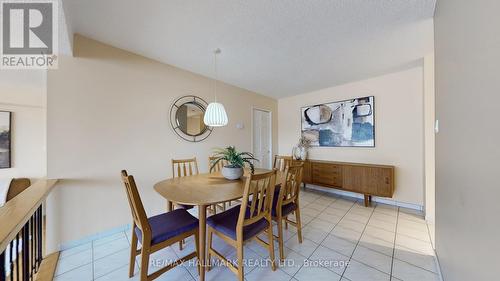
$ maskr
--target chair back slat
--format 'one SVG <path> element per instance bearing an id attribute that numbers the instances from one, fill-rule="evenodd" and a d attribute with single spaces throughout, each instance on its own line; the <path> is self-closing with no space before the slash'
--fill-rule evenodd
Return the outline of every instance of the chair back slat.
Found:
<path id="1" fill-rule="evenodd" d="M 276 170 L 274 170 L 269 172 L 257 175 L 249 175 L 246 180 L 239 216 L 237 229 L 242 231 L 243 226 L 249 225 L 261 219 L 270 215 L 272 204 L 272 199 L 274 192 L 274 188 L 276 180 Z"/>
<path id="2" fill-rule="evenodd" d="M 285 171 L 283 179 L 283 185 L 281 189 L 279 194 L 280 198 L 278 200 L 278 206 L 285 205 L 292 202 L 295 202 L 298 198 L 300 190 L 300 186 L 302 182 L 303 166 L 302 162 L 301 164 L 293 165 L 289 166 Z"/>
<path id="3" fill-rule="evenodd" d="M 282 172 L 285 171 L 286 167 L 290 166 L 292 164 L 292 160 L 293 160 L 291 156 L 285 156 L 275 155 L 274 160 L 273 168 L 277 169 L 277 170 Z"/>
<path id="4" fill-rule="evenodd" d="M 135 181 L 133 176 L 128 174 L 126 170 L 122 170 L 121 174 L 122 180 L 125 186 L 127 197 L 131 210 L 133 220 L 135 224 L 144 234 L 145 237 L 150 231 L 150 227 L 145 210 L 142 203 Z"/>
<path id="5" fill-rule="evenodd" d="M 172 159 L 172 175 L 174 178 L 177 177 L 182 177 L 195 175 L 199 174 L 198 166 L 196 156 L 195 158 L 187 159 Z"/>
<path id="6" fill-rule="evenodd" d="M 222 160 L 218 162 L 217 163 L 213 168 L 212 170 L 212 164 L 218 157 L 214 156 L 210 156 L 209 158 L 208 156 L 208 168 L 210 173 L 216 173 L 222 171 L 222 168 L 227 165 L 227 161 L 226 160 Z"/>

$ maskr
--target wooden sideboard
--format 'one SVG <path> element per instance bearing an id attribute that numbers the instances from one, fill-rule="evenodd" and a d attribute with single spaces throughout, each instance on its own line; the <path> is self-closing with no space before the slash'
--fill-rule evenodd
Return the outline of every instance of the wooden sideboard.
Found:
<path id="1" fill-rule="evenodd" d="M 303 179 L 304 187 L 308 184 L 312 184 L 324 187 L 364 194 L 365 206 L 369 206 L 371 202 L 372 196 L 388 197 L 392 198 L 395 186 L 394 166 L 342 162 L 315 160 L 306 160 L 306 161 L 292 160 L 295 162 L 300 162 L 304 164 Z"/>

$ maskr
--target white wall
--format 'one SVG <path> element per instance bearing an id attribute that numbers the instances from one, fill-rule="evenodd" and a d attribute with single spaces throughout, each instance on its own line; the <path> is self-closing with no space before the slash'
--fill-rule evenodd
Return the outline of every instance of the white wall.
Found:
<path id="1" fill-rule="evenodd" d="M 499 262 L 500 244 L 500 183 L 499 178 L 500 164 L 500 125 L 499 121 L 500 73 L 500 1 L 493 0 L 468 1 L 464 0 L 438 0 L 435 18 L 436 67 L 436 113 L 440 123 L 440 131 L 436 137 L 436 247 L 445 281 L 499 280 L 500 272 Z"/>
<path id="2" fill-rule="evenodd" d="M 251 111 L 253 106 L 272 111 L 276 117 L 277 101 L 249 91 L 222 83 L 218 85 L 218 101 L 225 105 L 229 119 L 228 127 L 216 128 L 209 138 L 199 143 L 192 143 L 182 140 L 172 131 L 169 121 L 170 106 L 177 97 L 188 94 L 195 94 L 209 101 L 213 100 L 213 80 L 118 49 L 77 35 L 74 40 L 74 58 L 62 57 L 59 63 L 59 69 L 48 73 L 48 177 L 63 179 L 51 196 L 48 208 L 48 248 L 54 250 L 61 244 L 132 222 L 124 188 L 120 180 L 120 170 L 126 169 L 136 177 L 145 208 L 150 216 L 165 211 L 166 205 L 165 200 L 153 190 L 154 183 L 171 176 L 171 158 L 198 157 L 201 172 L 208 172 L 208 157 L 214 147 L 233 145 L 244 151 L 251 151 Z M 273 147 L 277 147 L 277 118 L 273 118 Z M 244 129 L 236 129 L 236 123 L 244 123 Z"/>
<path id="3" fill-rule="evenodd" d="M 46 72 L 41 70 L 0 70 L 0 110 L 13 112 L 11 121 L 12 125 L 11 137 L 12 147 L 11 156 L 12 168 L 8 169 L 0 169 L 0 178 L 4 178 L 27 177 L 33 180 L 46 176 Z"/>
<path id="4" fill-rule="evenodd" d="M 356 82 L 278 100 L 279 144 L 279 154 L 290 155 L 293 147 L 297 142 L 300 135 L 300 108 L 305 106 L 371 95 L 375 96 L 375 126 L 376 148 L 311 148 L 309 152 L 309 158 L 314 159 L 355 162 L 381 164 L 387 164 L 396 166 L 396 186 L 394 199 L 401 202 L 422 206 L 424 202 L 423 149 L 423 69 L 421 65 L 410 69 L 366 80 Z"/>

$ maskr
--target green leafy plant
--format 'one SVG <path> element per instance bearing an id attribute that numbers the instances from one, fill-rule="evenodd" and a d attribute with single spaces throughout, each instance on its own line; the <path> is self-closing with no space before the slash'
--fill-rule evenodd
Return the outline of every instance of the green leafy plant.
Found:
<path id="1" fill-rule="evenodd" d="M 214 149 L 214 157 L 217 157 L 211 161 L 211 165 L 210 170 L 212 171 L 217 164 L 221 161 L 225 160 L 229 164 L 225 167 L 234 168 L 244 168 L 246 162 L 250 168 L 253 175 L 255 169 L 254 165 L 252 161 L 258 161 L 252 153 L 246 152 L 238 152 L 233 145 L 225 148 L 218 148 Z"/>

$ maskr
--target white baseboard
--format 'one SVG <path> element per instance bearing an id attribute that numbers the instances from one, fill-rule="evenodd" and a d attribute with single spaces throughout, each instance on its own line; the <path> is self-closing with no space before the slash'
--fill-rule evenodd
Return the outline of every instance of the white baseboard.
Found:
<path id="1" fill-rule="evenodd" d="M 347 197 L 359 199 L 364 199 L 364 195 L 356 193 L 323 187 L 311 184 L 307 184 L 305 189 L 311 189 L 326 193 L 334 194 Z M 373 197 L 372 201 L 379 203 L 396 206 L 416 210 L 423 212 L 423 206 L 415 204 L 402 202 L 395 200 L 378 197 Z"/>

